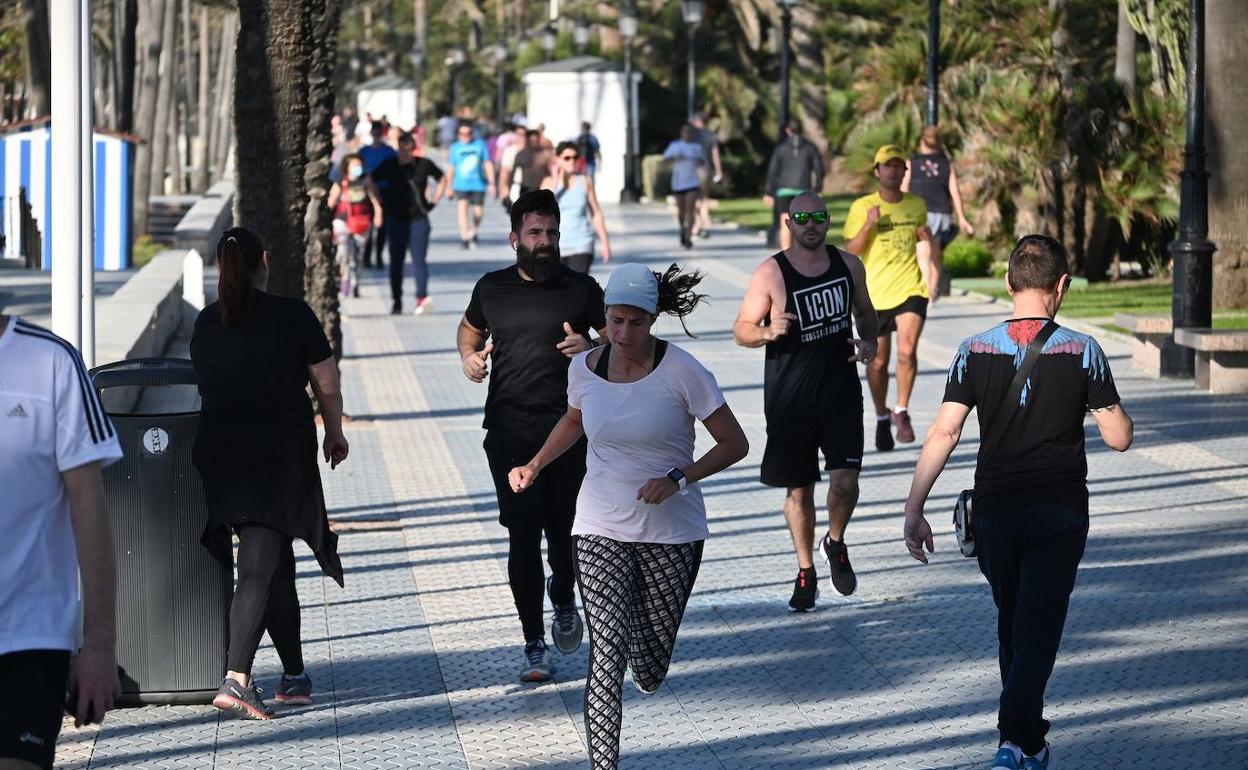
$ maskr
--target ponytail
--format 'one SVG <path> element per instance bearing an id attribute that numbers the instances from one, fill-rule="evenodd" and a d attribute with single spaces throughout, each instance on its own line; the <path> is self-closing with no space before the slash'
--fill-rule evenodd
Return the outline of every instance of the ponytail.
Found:
<path id="1" fill-rule="evenodd" d="M 694 292 L 694 288 L 702 281 L 704 274 L 696 270 L 690 273 L 683 273 L 674 262 L 664 273 L 655 273 L 658 280 L 658 294 L 657 309 L 658 313 L 676 316 L 680 321 L 685 332 L 690 337 L 697 337 L 688 330 L 684 318 L 706 299 L 707 295 Z"/>
<path id="2" fill-rule="evenodd" d="M 224 232 L 216 247 L 216 256 L 219 269 L 218 295 L 220 316 L 225 325 L 233 326 L 245 323 L 254 299 L 254 277 L 260 270 L 263 264 L 264 247 L 256 234 L 244 227 L 235 227 Z"/>

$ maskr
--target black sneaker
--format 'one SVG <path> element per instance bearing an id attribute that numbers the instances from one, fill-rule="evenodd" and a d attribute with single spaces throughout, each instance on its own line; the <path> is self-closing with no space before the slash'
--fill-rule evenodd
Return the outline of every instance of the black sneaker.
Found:
<path id="1" fill-rule="evenodd" d="M 791 612 L 812 612 L 816 610 L 816 600 L 818 596 L 818 583 L 815 568 L 800 569 L 794 583 L 794 590 L 788 605 Z"/>
<path id="2" fill-rule="evenodd" d="M 468 250 L 470 247 L 470 240 L 461 240 L 461 250 Z"/>
<path id="3" fill-rule="evenodd" d="M 274 698 L 277 703 L 292 705 L 307 705 L 312 703 L 312 681 L 306 672 L 296 677 L 289 677 L 284 675 L 279 679 Z"/>
<path id="4" fill-rule="evenodd" d="M 402 315 L 402 307 L 401 302 L 396 300 L 392 304 L 390 315 Z"/>
<path id="5" fill-rule="evenodd" d="M 561 653 L 568 655 L 574 653 L 579 647 L 583 641 L 584 629 L 583 622 L 574 601 L 562 605 L 555 603 L 552 595 L 551 600 L 554 611 L 554 617 L 551 624 L 551 632 L 555 646 Z M 546 588 L 549 597 L 553 579 L 553 575 L 547 579 Z"/>
<path id="6" fill-rule="evenodd" d="M 232 678 L 228 677 L 224 680 L 212 702 L 213 706 L 224 711 L 235 711 L 245 718 L 257 720 L 268 720 L 272 718 L 273 713 L 260 697 L 260 689 L 253 683 L 247 687 L 239 684 Z"/>
<path id="7" fill-rule="evenodd" d="M 849 561 L 847 553 L 847 548 L 843 542 L 834 541 L 826 534 L 820 545 L 820 550 L 829 564 L 831 572 L 831 580 L 835 590 L 843 596 L 849 596 L 855 592 L 857 585 L 857 580 Z"/>
<path id="8" fill-rule="evenodd" d="M 875 442 L 876 447 L 878 451 L 885 452 L 893 450 L 895 445 L 894 439 L 892 435 L 891 417 L 884 419 L 877 419 L 877 424 Z"/>

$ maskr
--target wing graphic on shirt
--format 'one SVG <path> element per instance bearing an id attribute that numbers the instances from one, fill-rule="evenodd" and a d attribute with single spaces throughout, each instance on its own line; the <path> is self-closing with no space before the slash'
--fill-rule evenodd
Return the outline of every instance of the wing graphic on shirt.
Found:
<path id="1" fill-rule="evenodd" d="M 969 357 L 973 353 L 1012 356 L 1016 370 L 1022 363 L 1025 353 L 1027 341 L 1031 341 L 1043 326 L 1043 322 L 1022 321 L 1014 323 L 1002 323 L 980 334 L 966 339 L 960 346 L 949 371 L 949 381 L 956 377 L 959 384 L 964 380 Z M 1060 326 L 1046 342 L 1041 355 L 1066 354 L 1080 356 L 1082 367 L 1091 379 L 1104 381 L 1109 375 L 1109 367 L 1105 354 L 1093 337 Z M 1033 388 L 1032 378 L 1035 374 L 1034 369 L 1024 385 L 1020 398 L 1020 406 L 1025 406 Z"/>

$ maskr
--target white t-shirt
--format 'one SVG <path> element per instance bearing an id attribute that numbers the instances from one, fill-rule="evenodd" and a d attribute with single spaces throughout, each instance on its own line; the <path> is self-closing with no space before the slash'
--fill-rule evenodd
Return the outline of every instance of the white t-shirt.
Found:
<path id="1" fill-rule="evenodd" d="M 46 330 L 12 316 L 0 337 L 0 529 L 6 540 L 0 564 L 0 654 L 33 649 L 76 650 L 79 642 L 81 613 L 78 565 L 67 491 L 60 473 L 97 460 L 106 465 L 123 457 L 119 442 L 90 382 L 80 355 L 70 344 Z"/>
<path id="2" fill-rule="evenodd" d="M 588 351 L 575 357 L 569 366 L 568 405 L 580 410 L 588 442 L 587 469 L 577 502 L 572 534 L 605 536 L 623 542 L 682 544 L 706 539 L 708 535 L 705 507 L 700 487 L 695 483 L 656 506 L 637 500 L 637 492 L 649 479 L 663 477 L 673 468 L 692 464 L 695 441 L 694 420 L 704 420 L 726 402 L 714 376 L 687 352 L 669 343 L 664 357 L 649 375 L 633 383 L 612 383 L 600 377 L 587 367 Z"/>

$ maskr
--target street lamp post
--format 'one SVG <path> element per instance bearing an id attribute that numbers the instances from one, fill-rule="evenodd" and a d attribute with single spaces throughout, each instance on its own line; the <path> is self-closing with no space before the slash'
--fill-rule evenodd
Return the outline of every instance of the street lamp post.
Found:
<path id="1" fill-rule="evenodd" d="M 703 0 L 682 0 L 682 15 L 687 28 L 688 45 L 687 62 L 687 119 L 692 119 L 695 112 L 696 92 L 695 49 L 695 39 L 696 29 L 703 19 Z"/>
<path id="2" fill-rule="evenodd" d="M 557 44 L 557 31 L 553 23 L 549 23 L 543 28 L 542 35 L 542 44 L 545 54 L 545 61 L 551 61 Z"/>
<path id="3" fill-rule="evenodd" d="M 418 46 L 413 48 L 410 54 L 410 59 L 413 70 L 413 81 L 415 85 L 416 96 L 415 101 L 415 125 L 419 126 L 421 117 L 420 110 L 420 103 L 423 93 L 423 66 L 425 58 L 425 53 L 423 49 Z"/>
<path id="4" fill-rule="evenodd" d="M 1172 258 L 1172 319 L 1174 332 L 1184 328 L 1210 328 L 1212 321 L 1212 257 L 1217 247 L 1208 238 L 1208 177 L 1204 136 L 1204 34 L 1205 0 L 1190 0 L 1187 76 L 1186 136 L 1180 196 L 1179 236 L 1169 247 Z M 1161 374 L 1166 377 L 1187 378 L 1195 373 L 1194 350 L 1176 345 L 1172 337 L 1163 344 L 1161 352 Z"/>
<path id="5" fill-rule="evenodd" d="M 625 65 L 626 136 L 625 143 L 625 182 L 620 196 L 621 202 L 636 203 L 640 197 L 637 187 L 636 154 L 634 150 L 635 120 L 633 105 L 633 81 L 632 46 L 638 31 L 639 21 L 635 0 L 626 0 L 620 12 L 619 31 L 624 43 Z"/>
<path id="6" fill-rule="evenodd" d="M 940 36 L 940 0 L 929 0 L 927 65 L 926 80 L 926 124 L 931 125 L 938 125 L 938 91 Z"/>
<path id="7" fill-rule="evenodd" d="M 456 46 L 449 49 L 444 64 L 451 70 L 452 76 L 450 80 L 451 88 L 451 115 L 457 115 L 460 92 L 460 78 L 464 64 L 466 60 L 466 55 L 462 47 Z"/>
<path id="8" fill-rule="evenodd" d="M 499 126 L 502 126 L 506 113 L 506 78 L 505 63 L 508 53 L 506 45 L 501 37 L 494 47 L 494 56 L 497 73 L 496 120 Z"/>
<path id="9" fill-rule="evenodd" d="M 573 37 L 578 55 L 584 53 L 590 39 L 591 27 L 590 23 L 583 13 L 578 18 L 573 29 Z"/>
<path id="10" fill-rule="evenodd" d="M 790 123 L 790 46 L 792 23 L 792 7 L 796 5 L 797 0 L 778 0 L 781 10 L 782 33 L 780 57 L 781 77 L 781 92 L 780 117 L 781 135 L 784 136 L 784 128 Z"/>

